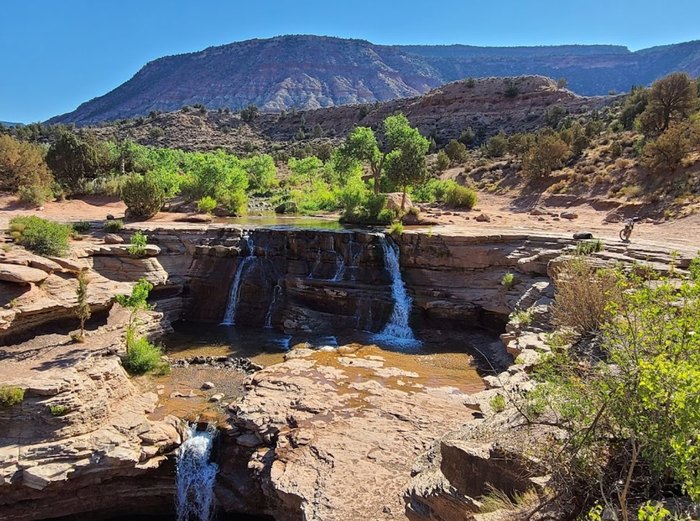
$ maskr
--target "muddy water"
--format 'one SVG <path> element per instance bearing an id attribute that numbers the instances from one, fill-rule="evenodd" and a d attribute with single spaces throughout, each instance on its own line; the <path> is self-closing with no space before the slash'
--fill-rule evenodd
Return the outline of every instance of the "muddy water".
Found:
<path id="1" fill-rule="evenodd" d="M 319 364 L 340 368 L 356 382 L 376 380 L 390 387 L 408 391 L 429 388 L 451 388 L 463 393 L 472 393 L 484 389 L 484 383 L 474 367 L 474 360 L 467 350 L 474 338 L 467 335 L 452 337 L 440 342 L 426 342 L 408 349 L 381 343 L 376 336 L 355 332 L 335 337 L 300 335 L 285 335 L 267 330 L 184 323 L 176 325 L 175 332 L 164 340 L 167 353 L 171 358 L 188 358 L 194 356 L 223 356 L 246 357 L 263 367 L 282 362 L 286 353 L 293 348 L 310 348 L 318 351 L 312 356 Z M 183 390 L 193 379 L 199 381 L 206 377 L 216 378 L 221 370 L 203 369 L 201 374 L 180 376 L 175 368 L 172 380 L 184 382 Z M 168 389 L 177 384 L 170 383 Z"/>

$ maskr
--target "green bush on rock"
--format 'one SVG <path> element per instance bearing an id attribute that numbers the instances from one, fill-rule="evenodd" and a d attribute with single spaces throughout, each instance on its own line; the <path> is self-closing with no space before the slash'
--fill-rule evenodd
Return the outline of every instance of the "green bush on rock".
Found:
<path id="1" fill-rule="evenodd" d="M 130 217 L 142 219 L 149 219 L 158 213 L 161 209 L 165 201 L 165 192 L 159 183 L 148 175 L 144 176 L 134 174 L 125 181 L 122 190 L 122 198 L 127 207 L 127 212 Z"/>
<path id="2" fill-rule="evenodd" d="M 22 403 L 24 398 L 25 390 L 21 388 L 13 386 L 0 386 L 0 407 L 9 408 Z"/>
<path id="3" fill-rule="evenodd" d="M 13 238 L 16 242 L 31 251 L 40 255 L 57 256 L 63 256 L 68 252 L 69 246 L 68 241 L 73 231 L 72 227 L 54 222 L 34 216 L 22 216 L 11 219 L 10 224 L 10 231 Z"/>

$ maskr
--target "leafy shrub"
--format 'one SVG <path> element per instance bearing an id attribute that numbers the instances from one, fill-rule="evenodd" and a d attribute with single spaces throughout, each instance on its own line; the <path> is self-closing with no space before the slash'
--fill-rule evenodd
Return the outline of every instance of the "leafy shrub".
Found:
<path id="1" fill-rule="evenodd" d="M 532 178 L 549 176 L 554 170 L 562 167 L 565 160 L 570 156 L 571 152 L 569 146 L 560 137 L 555 134 L 548 134 L 544 133 L 537 136 L 535 141 L 526 152 L 522 160 L 522 168 L 525 175 Z"/>
<path id="2" fill-rule="evenodd" d="M 417 202 L 444 202 L 447 193 L 450 188 L 457 184 L 452 180 L 442 180 L 433 178 L 415 187 L 411 194 L 413 200 Z"/>
<path id="3" fill-rule="evenodd" d="M 198 212 L 205 213 L 211 213 L 215 209 L 217 205 L 217 201 L 213 198 L 209 196 L 203 196 L 197 203 L 197 208 Z"/>
<path id="4" fill-rule="evenodd" d="M 49 189 L 53 181 L 53 177 L 45 161 L 43 149 L 39 146 L 31 143 L 20 141 L 9 135 L 0 134 L 0 191 L 17 192 L 23 202 L 29 204 L 42 205 L 50 194 Z"/>
<path id="5" fill-rule="evenodd" d="M 129 216 L 137 218 L 148 219 L 157 214 L 161 209 L 165 201 L 165 193 L 163 189 L 156 180 L 148 176 L 142 176 L 135 173 L 125 181 L 122 190 L 122 198 L 127 207 L 127 211 Z"/>
<path id="6" fill-rule="evenodd" d="M 401 236 L 404 230 L 403 224 L 399 221 L 400 222 L 393 223 L 390 228 L 389 230 L 389 234 L 393 236 Z"/>
<path id="7" fill-rule="evenodd" d="M 655 140 L 647 143 L 644 147 L 643 152 L 643 164 L 656 173 L 660 173 L 671 172 L 680 167 L 684 158 L 700 140 L 700 133 L 695 125 L 679 123 L 674 123 Z"/>
<path id="8" fill-rule="evenodd" d="M 71 227 L 33 216 L 21 216 L 11 219 L 10 224 L 10 230 L 12 235 L 16 242 L 31 251 L 40 255 L 57 256 L 64 256 L 68 251 L 69 247 L 68 240 L 72 232 Z"/>
<path id="9" fill-rule="evenodd" d="M 589 255 L 598 252 L 603 251 L 604 247 L 603 242 L 599 239 L 595 239 L 578 243 L 575 250 L 577 255 Z"/>
<path id="10" fill-rule="evenodd" d="M 88 221 L 77 221 L 79 222 L 72 223 L 72 227 L 75 232 L 78 233 L 84 233 L 90 230 L 92 224 Z"/>
<path id="11" fill-rule="evenodd" d="M 697 439 L 700 422 L 700 336 L 696 335 L 700 306 L 700 281 L 658 278 L 654 286 L 636 275 L 626 276 L 617 272 L 619 298 L 609 303 L 609 311 L 591 355 L 589 343 L 558 351 L 534 375 L 542 382 L 536 389 L 538 395 L 546 398 L 541 402 L 567 432 L 567 441 L 554 451 L 552 483 L 559 493 L 572 493 L 579 497 L 599 497 L 603 491 L 614 490 L 618 506 L 629 519 L 628 498 L 675 489 L 684 492 L 692 502 L 700 500 L 700 470 Z M 663 519 L 667 515 L 653 505 L 638 511 L 638 519 Z"/>
<path id="12" fill-rule="evenodd" d="M 467 158 L 467 149 L 464 143 L 453 139 L 445 146 L 444 150 L 446 154 L 450 160 L 452 164 L 456 164 L 463 163 Z"/>
<path id="13" fill-rule="evenodd" d="M 33 185 L 31 186 L 20 186 L 17 191 L 17 195 L 21 203 L 37 207 L 42 205 L 51 198 L 51 192 L 49 188 L 50 187 Z"/>
<path id="14" fill-rule="evenodd" d="M 515 283 L 515 276 L 513 273 L 509 272 L 504 274 L 501 280 L 501 285 L 507 289 L 510 289 Z"/>
<path id="15" fill-rule="evenodd" d="M 119 219 L 115 219 L 113 220 L 108 220 L 104 223 L 103 228 L 106 232 L 113 233 L 118 232 L 122 230 L 124 226 L 123 221 Z"/>
<path id="16" fill-rule="evenodd" d="M 145 254 L 147 243 L 147 236 L 140 231 L 136 231 L 131 238 L 131 242 L 128 248 L 128 252 L 132 255 L 137 256 L 141 256 Z"/>
<path id="17" fill-rule="evenodd" d="M 489 404 L 494 411 L 498 413 L 504 411 L 506 407 L 506 401 L 504 397 L 500 394 L 495 394 L 497 395 L 493 396 L 489 402 Z"/>
<path id="18" fill-rule="evenodd" d="M 436 167 L 439 172 L 445 171 L 449 167 L 451 163 L 450 159 L 445 151 L 443 150 L 438 152 L 436 160 Z"/>
<path id="19" fill-rule="evenodd" d="M 53 405 L 48 406 L 51 416 L 58 417 L 63 416 L 69 413 L 71 408 L 66 405 L 60 404 Z"/>
<path id="20" fill-rule="evenodd" d="M 25 390 L 19 387 L 11 386 L 0 386 L 0 407 L 8 408 L 20 404 L 24 398 Z"/>
<path id="21" fill-rule="evenodd" d="M 488 157 L 493 158 L 501 157 L 507 152 L 508 139 L 505 134 L 502 132 L 494 136 L 489 139 L 486 144 L 485 150 Z"/>
<path id="22" fill-rule="evenodd" d="M 127 352 L 123 359 L 123 363 L 126 368 L 131 374 L 140 375 L 160 368 L 164 362 L 161 360 L 162 352 L 161 348 L 151 343 L 144 337 L 136 337 L 136 335 L 127 333 Z"/>
<path id="23" fill-rule="evenodd" d="M 455 183 L 449 187 L 445 195 L 445 203 L 449 206 L 457 208 L 461 208 L 472 209 L 475 205 L 477 201 L 477 196 L 474 190 Z"/>

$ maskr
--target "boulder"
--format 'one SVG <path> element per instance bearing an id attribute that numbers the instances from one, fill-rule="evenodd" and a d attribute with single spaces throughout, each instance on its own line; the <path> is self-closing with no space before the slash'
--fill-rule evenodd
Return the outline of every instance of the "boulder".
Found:
<path id="1" fill-rule="evenodd" d="M 48 277 L 48 273 L 45 271 L 40 269 L 14 264 L 0 264 L 0 280 L 14 283 L 25 284 L 38 283 L 43 281 Z"/>
<path id="2" fill-rule="evenodd" d="M 190 214 L 185 216 L 176 218 L 174 222 L 198 223 L 210 223 L 214 218 L 209 214 Z"/>
<path id="3" fill-rule="evenodd" d="M 124 239 L 120 236 L 115 234 L 110 233 L 110 234 L 105 235 L 104 239 L 104 243 L 107 244 L 120 244 L 124 243 Z"/>
<path id="4" fill-rule="evenodd" d="M 565 211 L 560 214 L 560 217 L 569 220 L 573 220 L 578 218 L 578 214 L 574 212 L 569 211 Z"/>
<path id="5" fill-rule="evenodd" d="M 588 240 L 593 239 L 593 233 L 589 232 L 578 232 L 573 234 L 573 238 L 579 240 Z"/>
<path id="6" fill-rule="evenodd" d="M 386 208 L 394 212 L 401 212 L 401 205 L 403 194 L 398 192 L 388 193 L 387 196 Z M 414 206 L 409 196 L 407 194 L 405 197 L 404 211 L 406 211 L 410 208 Z"/>
<path id="7" fill-rule="evenodd" d="M 486 214 L 484 213 L 482 213 L 475 217 L 475 220 L 478 222 L 491 222 L 491 218 Z"/>

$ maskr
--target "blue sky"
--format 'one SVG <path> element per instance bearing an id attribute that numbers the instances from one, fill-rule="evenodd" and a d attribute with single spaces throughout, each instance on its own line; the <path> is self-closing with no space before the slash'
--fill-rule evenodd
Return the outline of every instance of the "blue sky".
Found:
<path id="1" fill-rule="evenodd" d="M 539 45 L 574 43 L 622 44 L 634 50 L 651 46 L 700 39 L 700 2 L 696 0 L 587 0 L 502 0 L 477 2 L 472 0 L 420 1 L 349 0 L 342 2 L 331 0 L 261 0 L 253 1 L 231 0 L 0 0 L 0 121 L 38 121 L 73 109 L 82 102 L 105 93 L 127 80 L 145 63 L 160 56 L 200 50 L 207 47 L 252 38 L 263 38 L 283 34 L 315 34 L 359 38 L 382 44 L 406 44 Z"/>

